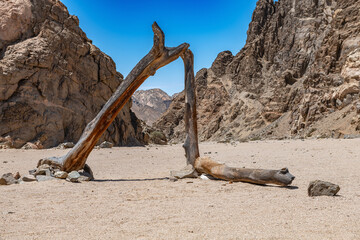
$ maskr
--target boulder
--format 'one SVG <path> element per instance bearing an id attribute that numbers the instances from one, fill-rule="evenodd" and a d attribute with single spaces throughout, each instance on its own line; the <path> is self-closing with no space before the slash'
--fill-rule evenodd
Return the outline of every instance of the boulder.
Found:
<path id="1" fill-rule="evenodd" d="M 308 187 L 308 196 L 334 196 L 338 193 L 340 189 L 339 185 L 338 185 L 328 182 L 320 180 L 314 180 L 316 181 L 311 181 Z"/>
<path id="2" fill-rule="evenodd" d="M 76 16 L 70 15 L 66 7 L 61 1 L 53 0 L 24 0 L 22 1 L 1 1 L 0 14 L 0 127 L 0 136 L 8 135 L 14 140 L 4 144 L 0 142 L 0 148 L 21 148 L 25 143 L 27 149 L 35 147 L 31 144 L 38 141 L 46 148 L 54 147 L 63 142 L 77 142 L 85 127 L 97 114 L 123 80 L 123 76 L 116 71 L 116 66 L 113 60 L 94 45 L 79 26 L 79 20 Z M 143 140 L 141 124 L 135 114 L 130 110 L 131 102 L 129 101 L 102 136 L 100 141 L 111 140 L 117 145 L 141 145 Z"/>
<path id="3" fill-rule="evenodd" d="M 4 173 L 0 179 L 0 185 L 9 185 L 17 183 L 17 181 L 14 177 L 12 173 L 6 173 L 5 175 Z"/>

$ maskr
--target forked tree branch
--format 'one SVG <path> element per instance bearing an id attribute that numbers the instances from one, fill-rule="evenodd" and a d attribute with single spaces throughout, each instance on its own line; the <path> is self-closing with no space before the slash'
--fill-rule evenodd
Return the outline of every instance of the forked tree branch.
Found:
<path id="1" fill-rule="evenodd" d="M 53 165 L 61 166 L 61 169 L 68 172 L 75 170 L 79 170 L 83 168 L 90 153 L 101 136 L 118 114 L 122 108 L 129 100 L 132 95 L 141 84 L 150 76 L 154 75 L 157 70 L 175 60 L 185 52 L 188 48 L 189 44 L 185 43 L 173 48 L 168 48 L 164 46 L 165 37 L 163 32 L 155 21 L 152 27 L 154 34 L 154 45 L 148 54 L 144 57 L 139 62 L 120 85 L 98 114 L 86 127 L 82 135 L 76 145 L 64 157 L 43 159 L 39 161 L 38 165 L 45 163 L 49 163 Z"/>

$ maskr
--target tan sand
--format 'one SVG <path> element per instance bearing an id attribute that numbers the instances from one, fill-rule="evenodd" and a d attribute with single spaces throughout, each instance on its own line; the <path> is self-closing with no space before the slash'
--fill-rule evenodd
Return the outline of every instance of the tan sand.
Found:
<path id="1" fill-rule="evenodd" d="M 323 139 L 317 140 L 268 141 L 231 144 L 205 143 L 200 144 L 201 155 L 205 152 L 215 160 L 239 167 L 264 168 L 278 169 L 286 166 L 296 178 L 293 183 L 294 188 L 268 187 L 244 183 L 233 183 L 196 179 L 188 179 L 172 182 L 164 178 L 169 177 L 169 170 L 177 170 L 185 166 L 184 152 L 181 145 L 119 148 L 94 150 L 87 163 L 92 167 L 97 181 L 77 184 L 59 180 L 44 182 L 23 183 L 18 185 L 0 186 L 0 239 L 205 239 L 360 239 L 360 139 L 346 140 Z M 22 175 L 35 166 L 38 159 L 47 156 L 61 156 L 69 150 L 55 150 L 0 150 L 0 173 L 20 171 Z M 307 197 L 307 187 L 310 181 L 317 179 L 329 181 L 340 185 L 341 189 L 338 197 Z"/>

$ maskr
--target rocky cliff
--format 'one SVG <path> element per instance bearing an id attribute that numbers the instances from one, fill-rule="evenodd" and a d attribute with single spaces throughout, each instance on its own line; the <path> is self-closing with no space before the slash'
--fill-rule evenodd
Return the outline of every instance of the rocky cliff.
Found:
<path id="1" fill-rule="evenodd" d="M 165 92 L 160 89 L 150 89 L 148 90 L 139 90 L 134 93 L 132 97 L 132 106 L 131 110 L 135 113 L 138 118 L 144 121 L 147 125 L 151 126 L 155 121 L 159 119 L 162 114 L 167 110 L 171 102 L 171 97 Z"/>
<path id="2" fill-rule="evenodd" d="M 10 136 L 13 147 L 20 147 L 26 143 L 36 141 L 46 147 L 51 147 L 65 141 L 77 141 L 87 123 L 91 121 L 121 82 L 123 78 L 116 70 L 115 64 L 112 59 L 97 48 L 80 28 L 78 18 L 69 14 L 65 6 L 59 0 L 10 0 L 0 2 L 0 130 L 0 137 Z M 114 122 L 103 135 L 101 141 L 107 140 L 119 145 L 130 145 L 139 144 L 144 140 L 139 120 L 130 110 L 131 102 L 129 102 L 120 113 Z"/>
<path id="3" fill-rule="evenodd" d="M 218 140 L 223 141 L 249 139 L 297 137 L 342 137 L 348 134 L 360 134 L 360 105 L 359 96 L 360 66 L 360 2 L 355 0 L 282 0 L 275 2 L 271 0 L 259 0 L 249 26 L 246 44 L 235 56 L 229 51 L 221 52 L 217 57 L 209 69 L 201 69 L 196 75 L 199 134 L 199 140 Z M 184 103 L 184 93 L 180 93 L 173 101 L 168 110 L 155 125 L 173 139 L 184 139 L 183 107 Z"/>

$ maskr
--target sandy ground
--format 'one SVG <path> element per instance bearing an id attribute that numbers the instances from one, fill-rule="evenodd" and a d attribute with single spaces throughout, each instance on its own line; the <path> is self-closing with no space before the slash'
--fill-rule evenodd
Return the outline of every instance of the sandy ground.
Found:
<path id="1" fill-rule="evenodd" d="M 200 146 L 201 155 L 208 155 L 217 161 L 224 162 L 231 166 L 276 169 L 287 166 L 292 174 L 296 176 L 291 188 L 258 185 L 196 179 L 188 179 L 172 182 L 167 179 L 170 170 L 177 170 L 185 166 L 184 152 L 181 145 L 120 148 L 94 150 L 88 161 L 94 172 L 97 181 L 85 183 L 71 183 L 60 180 L 26 183 L 8 186 L 0 186 L 0 239 L 205 239 L 360 239 L 360 139 L 346 140 L 323 139 L 317 140 L 268 141 L 231 144 L 203 143 Z M 38 159 L 47 156 L 61 156 L 69 150 L 51 150 L 0 150 L 0 173 L 19 171 L 24 174 L 35 166 Z M 307 197 L 307 187 L 310 181 L 317 179 L 324 180 L 339 184 L 341 188 L 338 197 Z"/>

